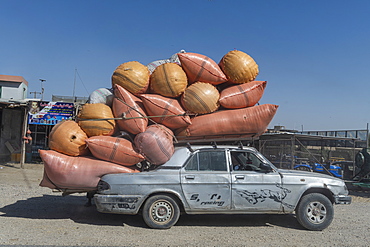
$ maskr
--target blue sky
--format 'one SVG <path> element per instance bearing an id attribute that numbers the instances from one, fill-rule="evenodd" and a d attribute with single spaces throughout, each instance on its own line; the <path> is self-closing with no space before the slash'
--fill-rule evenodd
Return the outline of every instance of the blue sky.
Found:
<path id="1" fill-rule="evenodd" d="M 218 62 L 229 51 L 235 49 L 243 51 L 253 57 L 259 66 L 260 73 L 256 79 L 269 81 L 260 104 L 271 103 L 280 106 L 269 127 L 282 125 L 292 129 L 322 130 L 365 129 L 370 120 L 370 61 L 370 1 L 364 0 L 345 1 L 341 0 L 252 0 L 157 0 L 153 1 L 139 0 L 134 1 L 100 0 L 0 0 L 0 74 L 23 76 L 29 83 L 29 92 L 41 91 L 41 79 L 46 79 L 44 100 L 51 100 L 51 95 L 86 96 L 98 88 L 111 88 L 111 74 L 119 64 L 130 61 L 138 61 L 145 65 L 153 61 L 166 58 L 181 50 L 203 54 Z"/>

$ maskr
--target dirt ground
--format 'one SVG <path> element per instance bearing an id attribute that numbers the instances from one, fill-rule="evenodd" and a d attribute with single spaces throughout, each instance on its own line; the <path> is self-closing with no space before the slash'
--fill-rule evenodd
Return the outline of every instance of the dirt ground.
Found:
<path id="1" fill-rule="evenodd" d="M 307 231 L 300 226 L 293 215 L 182 215 L 178 223 L 169 230 L 154 230 L 147 227 L 140 216 L 105 214 L 97 212 L 95 206 L 88 207 L 84 206 L 87 201 L 85 194 L 75 194 L 63 197 L 60 192 L 54 192 L 50 189 L 39 186 L 43 173 L 43 164 L 25 164 L 22 170 L 19 164 L 0 164 L 0 245 L 4 246 L 19 245 L 88 246 L 370 246 L 370 193 L 366 192 L 351 191 L 353 201 L 351 205 L 336 205 L 334 221 L 328 228 L 320 232 Z"/>

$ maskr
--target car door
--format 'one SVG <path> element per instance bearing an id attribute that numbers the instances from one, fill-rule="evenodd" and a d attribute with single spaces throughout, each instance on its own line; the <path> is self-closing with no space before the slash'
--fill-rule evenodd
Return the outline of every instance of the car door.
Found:
<path id="1" fill-rule="evenodd" d="M 285 197 L 287 191 L 282 188 L 281 182 L 281 178 L 278 172 L 271 170 L 267 172 L 266 168 L 262 164 L 266 164 L 256 153 L 249 150 L 239 150 L 235 151 L 230 151 L 229 156 L 232 163 L 232 170 L 231 174 L 232 186 L 232 209 L 236 210 L 262 212 L 281 211 L 282 207 L 282 201 Z"/>
<path id="2" fill-rule="evenodd" d="M 187 202 L 191 211 L 217 211 L 230 210 L 231 206 L 231 187 L 230 172 L 226 157 L 226 153 L 224 149 L 214 149 L 210 150 L 202 150 L 194 153 L 187 162 L 180 172 L 182 189 Z"/>

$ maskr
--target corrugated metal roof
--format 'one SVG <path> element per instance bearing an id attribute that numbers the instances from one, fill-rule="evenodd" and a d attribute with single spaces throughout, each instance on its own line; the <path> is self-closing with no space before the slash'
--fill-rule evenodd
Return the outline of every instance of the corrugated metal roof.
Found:
<path id="1" fill-rule="evenodd" d="M 312 135 L 296 133 L 286 132 L 279 132 L 277 133 L 265 133 L 262 135 L 260 137 L 261 140 L 266 140 L 266 139 L 270 140 L 277 139 L 285 139 L 287 140 L 293 138 L 291 137 L 295 137 L 302 140 L 360 140 L 359 138 L 345 137 L 338 137 L 326 136 Z"/>
<path id="2" fill-rule="evenodd" d="M 28 87 L 28 82 L 21 76 L 4 75 L 0 75 L 0 81 L 7 82 L 16 82 L 21 83 L 21 82 L 25 83 Z"/>

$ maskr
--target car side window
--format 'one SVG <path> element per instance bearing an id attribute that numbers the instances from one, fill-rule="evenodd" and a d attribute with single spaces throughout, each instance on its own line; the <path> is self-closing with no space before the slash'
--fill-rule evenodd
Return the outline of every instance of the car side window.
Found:
<path id="1" fill-rule="evenodd" d="M 187 171 L 227 171 L 226 155 L 224 151 L 201 151 L 196 153 L 190 158 L 185 167 L 186 172 Z"/>
<path id="2" fill-rule="evenodd" d="M 199 157 L 198 153 L 197 153 L 192 156 L 191 156 L 186 165 L 185 168 L 186 171 L 195 171 L 199 170 Z"/>
<path id="3" fill-rule="evenodd" d="M 257 171 L 261 170 L 260 167 L 261 161 L 254 153 L 250 152 L 232 151 L 231 154 L 233 170 L 238 171 Z"/>

